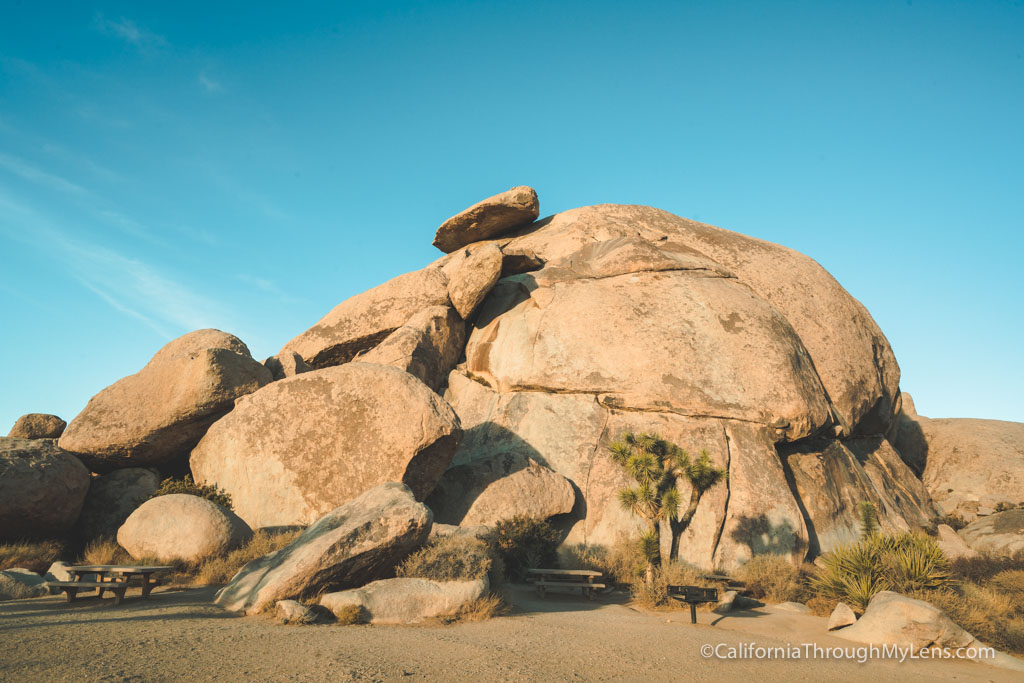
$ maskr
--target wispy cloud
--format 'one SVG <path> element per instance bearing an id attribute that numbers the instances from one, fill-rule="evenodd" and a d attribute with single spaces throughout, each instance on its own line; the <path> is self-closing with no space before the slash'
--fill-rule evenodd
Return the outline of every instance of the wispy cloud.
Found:
<path id="1" fill-rule="evenodd" d="M 132 20 L 122 17 L 116 20 L 107 18 L 101 13 L 97 13 L 94 20 L 96 27 L 104 34 L 116 37 L 140 49 L 149 49 L 163 46 L 168 43 L 165 38 L 138 25 Z"/>
<path id="2" fill-rule="evenodd" d="M 81 186 L 57 175 L 45 171 L 21 159 L 7 154 L 0 153 L 0 167 L 26 180 L 37 183 L 62 192 L 79 196 L 90 196 L 90 192 Z"/>
<path id="3" fill-rule="evenodd" d="M 99 164 L 87 157 L 69 150 L 62 146 L 49 142 L 43 142 L 42 151 L 51 157 L 86 170 L 92 176 L 107 182 L 124 182 L 124 177 L 120 174 Z"/>
<path id="4" fill-rule="evenodd" d="M 205 72 L 200 72 L 198 76 L 198 82 L 206 92 L 213 93 L 217 93 L 223 91 L 223 86 L 221 83 L 210 76 Z"/>
<path id="5" fill-rule="evenodd" d="M 59 228 L 31 208 L 0 191 L 0 233 L 11 239 L 34 247 L 49 258 L 57 260 L 65 271 L 85 288 L 119 312 L 145 324 L 166 339 L 186 331 L 208 327 L 230 327 L 231 315 L 218 303 L 194 291 L 156 267 L 142 260 L 80 238 L 71 237 L 68 230 Z"/>
<path id="6" fill-rule="evenodd" d="M 246 284 L 267 294 L 271 295 L 284 303 L 298 303 L 301 299 L 291 296 L 281 289 L 277 284 L 270 280 L 247 274 L 238 274 L 237 279 Z"/>

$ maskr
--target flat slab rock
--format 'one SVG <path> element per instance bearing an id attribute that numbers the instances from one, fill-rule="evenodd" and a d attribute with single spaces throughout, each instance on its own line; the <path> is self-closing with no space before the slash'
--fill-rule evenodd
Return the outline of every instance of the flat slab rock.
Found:
<path id="1" fill-rule="evenodd" d="M 324 594 L 319 604 L 334 612 L 346 606 L 355 606 L 360 609 L 362 621 L 373 624 L 414 624 L 431 617 L 454 614 L 463 606 L 485 595 L 490 586 L 485 578 L 469 581 L 440 582 L 418 578 L 398 578 L 376 581 L 362 587 L 346 591 Z"/>
<path id="2" fill-rule="evenodd" d="M 446 220 L 438 229 L 433 242 L 434 246 L 447 254 L 472 243 L 497 237 L 535 220 L 539 215 L 539 201 L 535 190 L 527 186 L 517 186 L 481 201 Z"/>

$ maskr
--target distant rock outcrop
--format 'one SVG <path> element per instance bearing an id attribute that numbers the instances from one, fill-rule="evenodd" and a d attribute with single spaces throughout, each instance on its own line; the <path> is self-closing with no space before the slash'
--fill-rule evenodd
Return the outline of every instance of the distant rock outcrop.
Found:
<path id="1" fill-rule="evenodd" d="M 451 460 L 462 433 L 458 418 L 449 405 L 415 377 L 396 368 L 359 362 L 310 372 L 272 383 L 238 402 L 236 409 L 213 425 L 192 453 L 191 468 L 196 482 L 215 484 L 231 495 L 235 511 L 254 528 L 310 523 L 375 486 L 389 482 L 405 482 L 421 501 L 431 492 Z"/>
<path id="2" fill-rule="evenodd" d="M 14 541 L 26 538 L 49 538 L 65 536 L 72 530 L 78 518 L 90 486 L 90 474 L 84 465 L 73 455 L 59 448 L 49 439 L 21 439 L 0 437 L 0 541 Z"/>
<path id="3" fill-rule="evenodd" d="M 37 439 L 55 439 L 60 437 L 66 428 L 66 422 L 56 415 L 36 413 L 31 413 L 22 416 L 18 419 L 8 434 L 8 438 Z"/>
<path id="4" fill-rule="evenodd" d="M 1019 508 L 997 513 L 978 519 L 957 532 L 970 548 L 978 552 L 1000 556 L 1011 556 L 1019 552 L 1024 552 L 1024 509 Z"/>
<path id="5" fill-rule="evenodd" d="M 236 337 L 217 330 L 207 329 L 187 334 L 165 345 L 141 371 L 120 380 L 94 396 L 82 412 L 74 418 L 60 439 L 60 447 L 77 454 L 92 471 L 101 472 L 127 467 L 171 466 L 184 460 L 211 424 L 233 408 L 234 400 L 271 382 L 271 374 L 263 365 L 253 359 L 244 343 Z"/>

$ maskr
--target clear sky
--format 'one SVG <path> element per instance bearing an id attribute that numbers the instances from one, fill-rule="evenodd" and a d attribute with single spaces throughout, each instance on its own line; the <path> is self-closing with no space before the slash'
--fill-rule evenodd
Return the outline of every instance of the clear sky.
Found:
<path id="1" fill-rule="evenodd" d="M 95 3 L 0 2 L 0 378 L 0 435 L 24 412 L 53 412 L 70 421 L 93 393 L 139 368 L 168 340 L 193 329 L 212 326 L 239 335 L 261 360 L 349 296 L 439 257 L 430 243 L 438 223 L 471 203 L 520 183 L 537 188 L 543 215 L 598 202 L 647 204 L 793 247 L 817 259 L 870 310 L 893 346 L 921 414 L 1024 420 L 1024 303 L 1024 4 L 1020 2 L 565 2 Z"/>

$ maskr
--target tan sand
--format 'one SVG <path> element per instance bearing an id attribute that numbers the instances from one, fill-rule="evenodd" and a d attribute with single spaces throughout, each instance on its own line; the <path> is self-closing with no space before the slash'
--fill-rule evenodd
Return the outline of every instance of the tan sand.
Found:
<path id="1" fill-rule="evenodd" d="M 824 618 L 757 610 L 724 617 L 703 611 L 696 626 L 690 625 L 688 612 L 643 613 L 605 596 L 591 603 L 581 597 L 552 595 L 541 601 L 528 588 L 514 587 L 509 592 L 516 605 L 511 615 L 480 623 L 398 627 L 352 626 L 279 626 L 266 617 L 236 617 L 210 604 L 215 589 L 160 590 L 147 602 L 130 595 L 121 606 L 88 597 L 68 606 L 60 596 L 0 603 L 0 681 L 108 680 L 127 681 L 199 680 L 300 681 L 388 680 L 399 679 L 514 681 L 531 680 L 670 680 L 791 681 L 870 680 L 931 681 L 937 678 L 976 681 L 1020 681 L 1019 675 L 974 662 L 814 661 L 723 661 L 701 657 L 700 648 L 706 644 L 781 646 L 812 641 L 824 647 L 852 645 L 826 633 Z"/>

